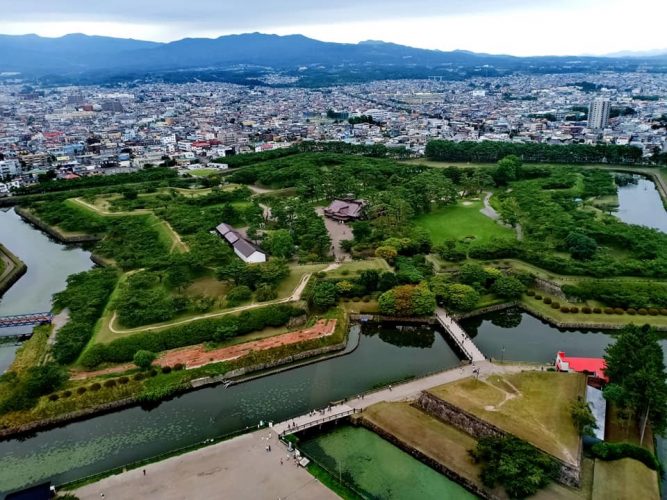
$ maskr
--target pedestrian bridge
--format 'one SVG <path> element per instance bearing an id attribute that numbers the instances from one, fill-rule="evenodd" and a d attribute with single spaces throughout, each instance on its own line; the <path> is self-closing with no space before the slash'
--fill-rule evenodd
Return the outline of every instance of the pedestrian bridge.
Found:
<path id="1" fill-rule="evenodd" d="M 469 361 L 474 362 L 484 361 L 485 357 L 466 333 L 460 326 L 444 309 L 439 307 L 436 310 L 435 316 L 439 324 L 443 327 L 450 337 Z"/>
<path id="2" fill-rule="evenodd" d="M 42 312 L 38 313 L 33 313 L 20 315 L 6 316 L 0 316 L 0 328 L 4 328 L 45 324 L 51 323 L 53 318 L 53 314 L 49 312 Z"/>

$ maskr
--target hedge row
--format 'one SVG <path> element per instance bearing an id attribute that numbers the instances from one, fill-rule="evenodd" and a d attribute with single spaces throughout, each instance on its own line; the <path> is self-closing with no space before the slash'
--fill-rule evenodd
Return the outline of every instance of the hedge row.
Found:
<path id="1" fill-rule="evenodd" d="M 304 314 L 304 309 L 285 304 L 279 304 L 245 311 L 238 315 L 230 315 L 215 319 L 206 319 L 171 328 L 156 332 L 146 332 L 115 340 L 108 344 L 96 344 L 82 355 L 81 364 L 87 368 L 93 368 L 104 362 L 119 363 L 132 361 L 135 353 L 140 350 L 145 350 L 156 352 L 212 341 L 219 341 L 266 328 L 283 326 L 289 322 L 291 318 Z"/>
<path id="2" fill-rule="evenodd" d="M 585 314 L 594 314 L 621 315 L 625 314 L 632 315 L 642 315 L 659 316 L 657 315 L 667 316 L 667 308 L 663 308 L 659 309 L 655 308 L 638 308 L 640 309 L 630 308 L 624 309 L 620 307 L 608 307 L 604 308 L 596 307 L 592 308 L 587 306 L 580 307 L 576 306 L 563 306 L 558 302 L 553 300 L 549 297 L 542 297 L 541 295 L 534 293 L 528 293 L 529 296 L 533 296 L 535 300 L 540 300 L 545 304 L 549 305 L 554 309 L 560 309 L 561 312 L 568 313 L 579 313 L 580 311 Z"/>
<path id="3" fill-rule="evenodd" d="M 612 461 L 624 458 L 631 458 L 641 462 L 652 470 L 662 470 L 662 466 L 656 456 L 647 449 L 626 443 L 614 443 L 600 442 L 593 445 L 591 450 L 594 456 L 602 460 Z"/>

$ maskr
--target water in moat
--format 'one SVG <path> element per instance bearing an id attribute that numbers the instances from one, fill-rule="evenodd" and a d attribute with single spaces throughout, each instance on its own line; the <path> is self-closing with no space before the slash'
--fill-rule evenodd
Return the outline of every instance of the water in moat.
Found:
<path id="1" fill-rule="evenodd" d="M 619 206 L 615 214 L 622 221 L 629 224 L 633 224 L 642 225 L 667 232 L 667 212 L 664 207 L 660 194 L 654 182 L 650 179 L 644 176 L 638 175 L 634 175 L 635 183 L 631 183 L 618 187 L 618 196 Z"/>
<path id="2" fill-rule="evenodd" d="M 361 427 L 343 426 L 303 442 L 298 446 L 308 455 L 324 466 L 332 475 L 336 475 L 347 484 L 366 497 L 376 499 L 458 499 L 464 500 L 478 498 L 458 484 L 432 469 L 371 431 Z"/>
<path id="3" fill-rule="evenodd" d="M 0 442 L 0 490 L 4 492 L 48 479 L 58 484 L 150 457 L 257 424 L 261 420 L 280 421 L 381 385 L 457 366 L 459 360 L 442 336 L 429 328 L 386 328 L 368 325 L 363 330 L 358 348 L 349 354 L 226 388 L 219 386 L 191 392 L 149 410 L 135 407 L 38 433 L 25 439 Z"/>
<path id="4" fill-rule="evenodd" d="M 27 271 L 0 299 L 0 316 L 15 315 L 51 310 L 51 299 L 53 294 L 65 289 L 67 276 L 93 268 L 94 264 L 90 259 L 90 253 L 77 246 L 64 245 L 57 242 L 21 219 L 12 209 L 0 211 L 0 242 L 27 265 Z M 31 332 L 30 327 L 0 329 L 0 336 Z"/>

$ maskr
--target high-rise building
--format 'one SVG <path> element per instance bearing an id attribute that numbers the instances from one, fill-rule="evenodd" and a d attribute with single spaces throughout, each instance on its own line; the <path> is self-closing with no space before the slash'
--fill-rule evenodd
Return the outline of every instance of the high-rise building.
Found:
<path id="1" fill-rule="evenodd" d="M 588 126 L 592 129 L 604 129 L 608 123 L 610 111 L 610 102 L 608 98 L 595 98 L 591 103 L 589 107 L 588 120 Z"/>

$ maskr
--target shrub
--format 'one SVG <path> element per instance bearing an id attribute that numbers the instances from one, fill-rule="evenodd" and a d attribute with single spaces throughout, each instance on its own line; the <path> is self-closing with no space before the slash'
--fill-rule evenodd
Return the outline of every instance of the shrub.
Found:
<path id="1" fill-rule="evenodd" d="M 134 375 L 133 378 L 136 381 L 140 381 L 144 379 L 145 377 L 146 376 L 142 373 L 138 373 Z"/>
<path id="2" fill-rule="evenodd" d="M 59 398 L 58 394 L 54 394 L 56 393 L 49 395 L 48 398 L 51 401 L 57 401 Z"/>
<path id="3" fill-rule="evenodd" d="M 88 391 L 87 390 L 86 387 L 79 387 L 77 390 L 77 394 L 81 395 Z"/>
<path id="4" fill-rule="evenodd" d="M 582 307 L 582 312 L 585 314 L 591 314 L 592 310 L 590 307 L 586 306 Z"/>
<path id="5" fill-rule="evenodd" d="M 111 379 L 104 382 L 103 385 L 106 388 L 112 388 L 116 386 L 117 384 L 116 380 L 112 379 Z"/>
<path id="6" fill-rule="evenodd" d="M 158 371 L 154 368 L 152 368 L 148 373 L 148 374 L 150 377 L 154 377 L 158 375 Z"/>
<path id="7" fill-rule="evenodd" d="M 614 313 L 614 309 L 610 307 L 608 307 L 604 309 L 604 313 L 609 315 Z"/>
<path id="8" fill-rule="evenodd" d="M 219 318 L 201 320 L 183 325 L 165 329 L 157 332 L 152 331 L 133 335 L 115 340 L 108 344 L 98 344 L 84 353 L 81 362 L 86 368 L 92 368 L 103 362 L 119 363 L 132 361 L 136 352 L 142 350 L 158 352 L 185 346 L 203 343 L 210 341 L 219 340 L 220 331 L 224 331 L 224 338 L 241 335 L 271 327 L 278 327 L 283 326 L 289 322 L 291 318 L 304 314 L 303 309 L 289 304 L 278 304 L 265 307 L 248 310 L 238 315 L 229 315 Z M 89 357 L 89 352 L 96 350 L 93 357 Z"/>
<path id="9" fill-rule="evenodd" d="M 145 350 L 139 350 L 134 354 L 133 359 L 134 364 L 141 369 L 148 369 L 152 364 L 156 357 L 156 356 L 153 352 Z"/>
<path id="10" fill-rule="evenodd" d="M 649 308 L 648 310 L 648 314 L 652 316 L 654 316 L 658 315 L 659 312 L 658 309 L 654 308 Z"/>
<path id="11" fill-rule="evenodd" d="M 568 313 L 570 312 L 570 308 L 566 306 L 561 306 L 560 309 L 560 311 L 564 313 Z"/>
<path id="12" fill-rule="evenodd" d="M 172 371 L 172 367 L 170 366 L 163 366 L 162 365 L 161 370 L 163 374 L 167 374 L 171 372 Z"/>
<path id="13" fill-rule="evenodd" d="M 352 302 L 359 302 L 360 300 L 360 298 L 356 296 L 352 298 Z"/>
<path id="14" fill-rule="evenodd" d="M 645 448 L 626 443 L 616 443 L 598 442 L 592 446 L 591 450 L 594 456 L 602 460 L 616 460 L 624 458 L 632 458 L 641 462 L 652 470 L 660 470 L 660 464 L 655 455 Z"/>
<path id="15" fill-rule="evenodd" d="M 559 309 L 560 307 L 560 303 L 556 301 L 554 301 L 551 303 L 551 307 L 554 309 Z"/>
<path id="16" fill-rule="evenodd" d="M 72 393 L 70 390 L 66 390 L 62 393 L 62 397 L 64 398 L 68 398 L 71 397 Z"/>
<path id="17" fill-rule="evenodd" d="M 630 315 L 636 315 L 637 313 L 636 309 L 632 308 L 628 308 L 626 312 Z"/>
<path id="18" fill-rule="evenodd" d="M 92 391 L 96 392 L 100 390 L 102 386 L 101 385 L 100 383 L 94 383 L 88 388 Z"/>
<path id="19" fill-rule="evenodd" d="M 621 308 L 614 308 L 614 313 L 620 315 L 624 314 L 624 310 Z"/>
<path id="20" fill-rule="evenodd" d="M 533 296 L 535 295 L 535 291 L 530 289 L 526 291 L 526 295 L 529 296 Z"/>
<path id="21" fill-rule="evenodd" d="M 127 376 L 123 376 L 118 379 L 118 383 L 123 385 L 128 383 L 129 382 L 129 378 Z"/>
<path id="22" fill-rule="evenodd" d="M 366 303 L 370 302 L 370 297 L 368 296 L 364 296 L 362 299 L 363 302 Z"/>
<path id="23" fill-rule="evenodd" d="M 579 307 L 575 306 L 574 306 L 570 308 L 570 312 L 573 313 L 579 313 Z"/>
<path id="24" fill-rule="evenodd" d="M 659 310 L 660 314 L 660 315 L 667 316 L 667 309 L 663 308 Z"/>
<path id="25" fill-rule="evenodd" d="M 185 364 L 181 363 L 178 363 L 173 366 L 174 371 L 180 371 L 185 369 Z"/>
<path id="26" fill-rule="evenodd" d="M 640 308 L 639 310 L 638 308 L 638 314 L 641 315 L 646 315 L 648 311 L 644 308 Z"/>
<path id="27" fill-rule="evenodd" d="M 543 296 L 540 294 L 536 293 L 534 297 L 537 300 L 542 300 Z"/>
<path id="28" fill-rule="evenodd" d="M 545 297 L 543 300 L 544 303 L 546 304 L 550 304 L 552 303 L 552 299 L 549 297 Z"/>
<path id="29" fill-rule="evenodd" d="M 597 314 L 601 314 L 602 313 L 602 309 L 598 307 L 594 307 L 593 309 L 593 313 Z"/>

